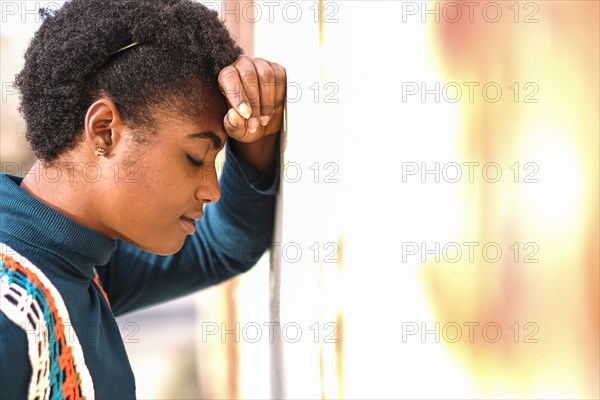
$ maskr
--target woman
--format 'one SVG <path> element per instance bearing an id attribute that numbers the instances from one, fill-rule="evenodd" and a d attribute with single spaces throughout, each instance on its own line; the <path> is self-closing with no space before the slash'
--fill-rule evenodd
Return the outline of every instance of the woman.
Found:
<path id="1" fill-rule="evenodd" d="M 271 241 L 274 199 L 278 184 L 278 133 L 281 129 L 286 77 L 285 70 L 277 64 L 243 56 L 214 12 L 189 0 L 71 0 L 55 13 L 40 10 L 45 19 L 25 55 L 25 66 L 15 80 L 21 94 L 21 111 L 27 123 L 27 138 L 39 160 L 24 179 L 0 174 L 0 283 L 0 350 L 0 398 L 135 398 L 134 379 L 114 316 L 221 282 L 252 267 Z M 227 155 L 218 185 L 215 157 L 224 146 Z"/>

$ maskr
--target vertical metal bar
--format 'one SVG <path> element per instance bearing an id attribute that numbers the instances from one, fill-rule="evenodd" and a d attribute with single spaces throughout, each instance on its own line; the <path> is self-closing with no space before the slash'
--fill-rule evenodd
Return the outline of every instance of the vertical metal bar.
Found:
<path id="1" fill-rule="evenodd" d="M 273 342 L 270 347 L 270 365 L 271 399 L 287 399 L 287 394 L 285 384 L 285 374 L 283 358 L 283 343 L 280 329 L 281 329 L 280 301 L 282 248 L 283 188 L 284 182 L 282 178 L 279 191 L 276 197 L 276 206 L 274 222 L 273 245 L 270 249 L 270 282 L 269 286 L 270 290 L 269 304 L 270 310 L 270 321 L 277 329 L 273 337 Z M 284 108 L 284 118 L 283 125 L 280 135 L 280 165 L 284 166 L 284 152 L 287 136 L 287 113 Z"/>

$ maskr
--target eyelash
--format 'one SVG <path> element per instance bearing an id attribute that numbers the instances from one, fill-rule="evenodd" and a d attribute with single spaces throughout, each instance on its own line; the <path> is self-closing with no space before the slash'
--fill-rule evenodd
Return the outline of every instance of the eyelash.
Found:
<path id="1" fill-rule="evenodd" d="M 205 162 L 197 160 L 188 154 L 187 155 L 188 160 L 192 166 L 197 167 L 201 167 L 205 164 L 203 163 Z"/>

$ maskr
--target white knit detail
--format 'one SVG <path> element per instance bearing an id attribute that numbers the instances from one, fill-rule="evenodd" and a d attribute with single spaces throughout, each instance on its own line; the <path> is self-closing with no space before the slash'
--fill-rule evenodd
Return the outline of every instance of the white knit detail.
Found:
<path id="1" fill-rule="evenodd" d="M 9 284 L 9 277 L 5 274 L 0 281 L 0 310 L 16 325 L 26 333 L 28 344 L 28 352 L 32 370 L 28 398 L 33 399 L 49 399 L 50 393 L 50 355 L 49 350 L 50 346 L 48 328 L 42 313 L 43 308 L 36 299 L 27 294 L 26 290 L 16 283 Z M 79 378 L 81 398 L 94 399 L 93 381 L 86 365 L 82 349 L 77 335 L 74 329 L 67 309 L 59 292 L 42 271 L 24 257 L 5 244 L 0 243 L 0 253 L 11 257 L 23 267 L 36 275 L 42 285 L 50 294 L 54 302 L 58 314 L 62 320 L 66 344 L 71 350 L 75 371 Z"/>

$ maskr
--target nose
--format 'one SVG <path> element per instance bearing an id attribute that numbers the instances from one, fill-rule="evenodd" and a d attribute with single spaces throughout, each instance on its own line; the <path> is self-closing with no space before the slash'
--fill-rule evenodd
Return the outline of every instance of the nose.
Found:
<path id="1" fill-rule="evenodd" d="M 196 190 L 195 194 L 195 198 L 199 201 L 206 203 L 215 203 L 219 201 L 221 194 L 220 189 L 218 183 L 218 177 L 214 166 L 206 166 L 203 170 L 201 181 Z"/>

